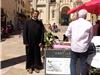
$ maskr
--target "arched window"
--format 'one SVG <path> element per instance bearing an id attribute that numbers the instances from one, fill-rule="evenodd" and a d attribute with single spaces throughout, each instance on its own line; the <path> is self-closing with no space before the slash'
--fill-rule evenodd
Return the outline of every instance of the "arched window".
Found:
<path id="1" fill-rule="evenodd" d="M 69 23 L 69 14 L 68 16 L 67 12 L 69 9 L 69 7 L 68 6 L 64 6 L 61 11 L 61 15 L 60 22 L 62 25 L 68 25 Z"/>
<path id="2" fill-rule="evenodd" d="M 55 16 L 55 12 L 56 11 L 52 10 L 52 18 L 56 17 Z"/>

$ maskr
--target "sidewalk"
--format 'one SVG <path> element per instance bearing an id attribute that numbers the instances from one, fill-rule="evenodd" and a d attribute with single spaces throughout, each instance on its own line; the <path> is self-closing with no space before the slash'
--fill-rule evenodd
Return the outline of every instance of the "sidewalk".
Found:
<path id="1" fill-rule="evenodd" d="M 2 45 L 1 48 L 2 46 L 1 53 L 2 51 L 1 56 L 2 57 L 0 57 L 2 62 L 1 63 L 2 65 L 1 66 L 0 73 L 3 73 L 0 75 L 44 75 L 44 69 L 41 70 L 40 73 L 37 73 L 33 72 L 33 74 L 28 74 L 25 69 L 25 62 L 26 64 L 25 59 L 25 51 L 23 43 L 22 37 L 19 37 L 19 35 L 15 35 L 10 38 L 8 38 L 4 41 L 0 43 Z M 63 37 L 63 35 L 66 30 L 66 26 L 60 26 L 59 29 L 60 27 L 60 32 L 54 33 L 52 34 L 57 35 L 61 40 Z"/>
<path id="2" fill-rule="evenodd" d="M 19 35 L 16 35 L 11 38 L 6 39 L 5 41 L 1 42 L 2 46 L 2 52 L 1 50 L 2 54 L 1 62 L 2 60 L 1 65 L 2 63 L 0 73 L 3 73 L 0 75 L 30 75 L 30 74 L 28 74 L 25 69 L 25 51 L 24 46 L 22 41 L 22 37 L 19 38 Z M 36 74 L 38 73 L 33 72 L 33 74 L 31 74 L 32 75 L 44 75 L 44 69 L 39 72 L 41 73 Z"/>

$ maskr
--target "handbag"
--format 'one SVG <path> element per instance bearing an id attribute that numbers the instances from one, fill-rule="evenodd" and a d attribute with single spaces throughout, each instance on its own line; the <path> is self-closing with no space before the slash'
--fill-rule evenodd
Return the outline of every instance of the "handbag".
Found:
<path id="1" fill-rule="evenodd" d="M 87 52 L 89 54 L 87 55 L 94 54 L 96 53 L 96 48 L 94 44 L 94 43 L 91 42 L 89 45 Z"/>

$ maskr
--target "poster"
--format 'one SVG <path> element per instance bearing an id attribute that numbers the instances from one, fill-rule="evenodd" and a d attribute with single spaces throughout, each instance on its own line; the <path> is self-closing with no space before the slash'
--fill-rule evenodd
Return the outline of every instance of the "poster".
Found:
<path id="1" fill-rule="evenodd" d="M 63 74 L 67 75 L 70 74 L 70 58 L 46 58 L 46 74 Z"/>

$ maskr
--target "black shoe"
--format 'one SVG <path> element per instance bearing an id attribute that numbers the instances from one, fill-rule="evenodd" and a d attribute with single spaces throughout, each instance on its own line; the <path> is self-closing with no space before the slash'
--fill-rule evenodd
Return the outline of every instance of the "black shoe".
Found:
<path id="1" fill-rule="evenodd" d="M 28 71 L 30 75 L 31 73 L 32 75 L 33 71 L 32 69 L 27 69 L 27 73 Z"/>
<path id="2" fill-rule="evenodd" d="M 40 70 L 35 68 L 34 70 L 37 74 L 38 72 L 39 74 Z"/>

